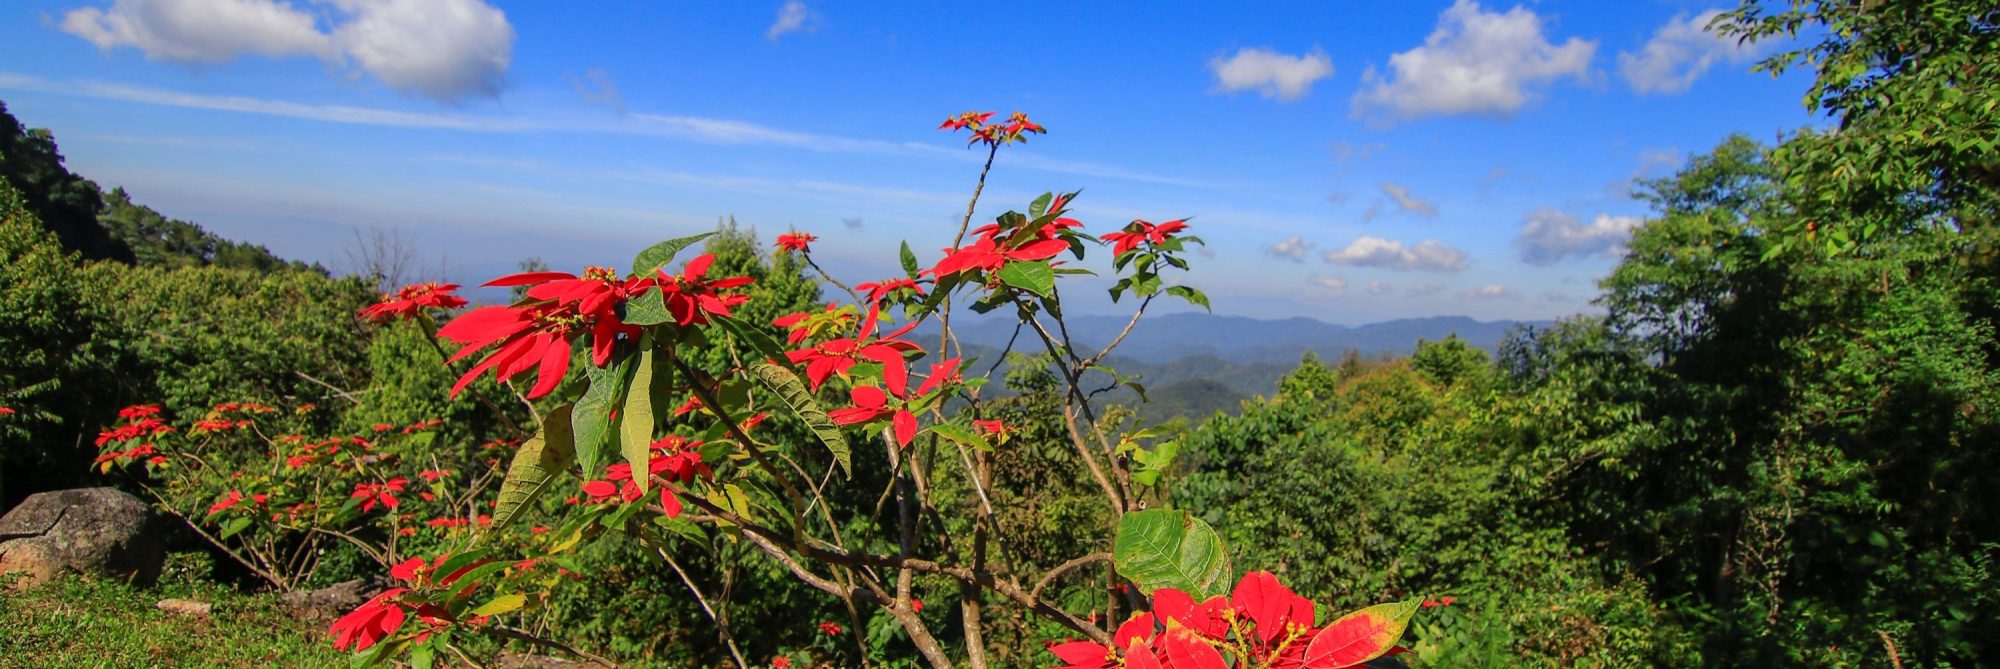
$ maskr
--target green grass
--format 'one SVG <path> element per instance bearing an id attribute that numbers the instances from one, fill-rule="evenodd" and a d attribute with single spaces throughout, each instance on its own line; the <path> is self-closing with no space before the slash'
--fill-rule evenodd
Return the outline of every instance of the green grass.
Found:
<path id="1" fill-rule="evenodd" d="M 294 610 L 271 595 L 246 595 L 222 586 L 189 582 L 163 584 L 154 588 L 136 588 L 115 582 L 68 578 L 27 590 L 0 585 L 0 669 L 35 669 L 170 667 L 334 667 L 346 665 L 348 656 L 333 649 L 324 631 L 329 621 L 324 617 Z M 210 618 L 169 614 L 154 608 L 157 601 L 169 598 L 189 599 L 214 604 Z"/>

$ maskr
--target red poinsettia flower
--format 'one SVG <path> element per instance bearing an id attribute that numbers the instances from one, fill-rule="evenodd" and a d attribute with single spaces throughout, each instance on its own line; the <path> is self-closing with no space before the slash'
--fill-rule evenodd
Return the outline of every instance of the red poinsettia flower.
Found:
<path id="1" fill-rule="evenodd" d="M 715 259 L 714 254 L 704 254 L 687 262 L 681 275 L 670 275 L 663 269 L 659 271 L 659 283 L 667 310 L 680 326 L 705 325 L 710 322 L 710 316 L 730 316 L 731 308 L 748 301 L 748 296 L 740 294 L 722 295 L 717 290 L 739 287 L 755 283 L 753 278 L 742 276 L 713 280 L 704 277 Z"/>
<path id="2" fill-rule="evenodd" d="M 214 515 L 240 504 L 245 499 L 241 491 L 230 490 L 213 505 L 208 509 L 208 515 Z"/>
<path id="3" fill-rule="evenodd" d="M 858 337 L 833 339 L 815 346 L 788 352 L 787 356 L 793 363 L 805 365 L 808 382 L 815 391 L 833 374 L 840 374 L 844 377 L 854 365 L 866 359 L 882 364 L 885 384 L 899 394 L 907 382 L 907 368 L 903 356 L 909 352 L 922 352 L 918 345 L 898 338 L 915 328 L 916 323 L 912 322 L 888 334 L 871 340 L 864 338 L 879 327 L 875 311 L 871 309 Z"/>
<path id="4" fill-rule="evenodd" d="M 450 359 L 451 363 L 493 346 L 495 350 L 460 378 L 451 391 L 453 397 L 480 375 L 493 370 L 496 381 L 503 382 L 532 368 L 537 371 L 537 381 L 527 395 L 531 400 L 553 391 L 568 371 L 571 340 L 589 334 L 592 342 L 592 363 L 601 366 L 608 362 L 618 336 L 636 337 L 640 328 L 623 324 L 616 315 L 618 306 L 657 282 L 649 278 L 619 279 L 616 270 L 590 266 L 581 277 L 563 272 L 532 272 L 509 275 L 483 284 L 489 287 L 527 286 L 527 301 L 514 305 L 481 307 L 452 320 L 439 329 L 438 337 L 460 343 L 461 347 Z"/>
<path id="5" fill-rule="evenodd" d="M 806 233 L 793 232 L 779 235 L 776 240 L 776 245 L 780 248 L 788 251 L 809 252 L 810 243 L 817 240 L 816 236 Z"/>
<path id="6" fill-rule="evenodd" d="M 937 128 L 943 130 L 954 130 L 971 126 L 982 125 L 997 112 L 972 112 L 968 111 L 948 118 Z"/>
<path id="7" fill-rule="evenodd" d="M 428 282 L 404 286 L 392 295 L 385 295 L 379 303 L 362 309 L 359 313 L 360 317 L 376 324 L 415 317 L 426 309 L 455 309 L 466 305 L 467 301 L 455 294 L 459 284 Z"/>
<path id="8" fill-rule="evenodd" d="M 9 415 L 14 415 L 17 411 L 13 409 L 5 406 L 0 406 L 0 416 Z"/>
<path id="9" fill-rule="evenodd" d="M 398 507 L 401 501 L 393 493 L 404 491 L 408 480 L 399 476 L 382 483 L 357 483 L 350 498 L 362 500 L 360 509 L 364 512 L 372 511 L 378 504 L 392 510 Z"/>
<path id="10" fill-rule="evenodd" d="M 1126 226 L 1122 231 L 1107 233 L 1101 236 L 1102 241 L 1114 243 L 1114 256 L 1121 256 L 1136 249 L 1140 243 L 1161 244 L 1173 235 L 1186 229 L 1185 218 L 1158 224 L 1153 224 L 1143 220 L 1135 220 Z"/>
<path id="11" fill-rule="evenodd" d="M 881 302 L 884 297 L 899 290 L 912 290 L 918 295 L 926 295 L 923 289 L 915 280 L 908 278 L 894 278 L 876 282 L 866 282 L 855 285 L 855 289 L 864 293 L 867 301 L 872 304 Z"/>
<path id="12" fill-rule="evenodd" d="M 704 442 L 671 435 L 650 444 L 649 473 L 656 480 L 686 483 L 698 475 L 706 476 L 712 473 L 695 450 Z M 606 479 L 585 482 L 581 488 L 591 503 L 635 502 L 643 495 L 633 478 L 629 462 L 606 466 Z M 677 498 L 666 485 L 658 485 L 660 502 L 668 518 L 678 517 L 683 508 Z"/>
<path id="13" fill-rule="evenodd" d="M 380 594 L 334 622 L 328 631 L 335 637 L 334 648 L 342 650 L 362 651 L 368 649 L 400 628 L 406 618 L 406 611 L 397 598 L 408 590 L 404 588 L 393 588 Z"/>
<path id="14" fill-rule="evenodd" d="M 773 325 L 787 329 L 787 343 L 796 346 L 808 338 L 830 332 L 842 332 L 853 325 L 857 314 L 853 309 L 832 304 L 827 304 L 822 312 L 800 312 L 789 314 L 773 319 Z"/>
<path id="15" fill-rule="evenodd" d="M 831 636 L 837 636 L 843 633 L 843 628 L 839 625 L 830 621 L 818 623 L 819 629 L 825 634 Z"/>

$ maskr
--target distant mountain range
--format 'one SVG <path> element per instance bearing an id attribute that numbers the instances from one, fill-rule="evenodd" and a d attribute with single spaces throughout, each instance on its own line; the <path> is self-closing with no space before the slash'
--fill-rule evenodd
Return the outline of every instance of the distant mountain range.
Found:
<path id="1" fill-rule="evenodd" d="M 1308 349 L 1329 360 L 1352 350 L 1365 356 L 1409 354 L 1420 340 L 1439 340 L 1454 334 L 1476 347 L 1492 351 L 1507 332 L 1520 325 L 1545 326 L 1549 321 L 1480 321 L 1460 316 L 1401 319 L 1359 326 L 1344 326 L 1303 317 L 1275 320 L 1196 313 L 1179 313 L 1145 317 L 1116 351 L 1117 356 L 1154 364 L 1207 355 L 1236 363 L 1271 363 L 1294 365 Z M 1126 318 L 1110 316 L 1075 316 L 1067 319 L 1070 337 L 1080 345 L 1095 349 L 1111 341 L 1126 324 Z M 972 318 L 974 326 L 957 328 L 963 343 L 1002 348 L 1013 331 L 1012 327 L 996 327 L 1008 320 L 998 317 Z"/>
<path id="2" fill-rule="evenodd" d="M 1144 318 L 1105 363 L 1124 375 L 1138 375 L 1148 388 L 1151 402 L 1140 409 L 1152 422 L 1178 416 L 1200 420 L 1218 411 L 1234 414 L 1241 400 L 1274 394 L 1279 378 L 1296 367 L 1308 350 L 1331 362 L 1351 350 L 1366 357 L 1410 355 L 1420 341 L 1443 339 L 1455 335 L 1476 347 L 1493 352 L 1507 332 L 1521 326 L 1544 327 L 1551 321 L 1480 321 L 1465 317 L 1435 317 L 1403 319 L 1359 326 L 1344 326 L 1302 317 L 1274 320 L 1192 313 L 1177 313 Z M 1007 319 L 998 316 L 954 317 L 960 339 L 969 356 L 991 361 L 1015 331 Z M 1109 316 L 1079 316 L 1066 319 L 1071 339 L 1092 353 L 1116 337 L 1128 320 Z M 1015 345 L 1016 352 L 1038 353 L 1042 348 L 1031 332 L 1023 332 Z M 1135 401 L 1136 397 L 1122 391 L 1109 396 L 1115 402 Z"/>

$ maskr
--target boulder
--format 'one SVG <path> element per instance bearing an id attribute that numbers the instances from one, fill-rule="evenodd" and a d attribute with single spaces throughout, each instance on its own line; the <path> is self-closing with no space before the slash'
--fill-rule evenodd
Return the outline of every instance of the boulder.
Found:
<path id="1" fill-rule="evenodd" d="M 321 610 L 336 615 L 344 614 L 394 585 L 392 581 L 380 577 L 349 580 L 316 590 L 300 590 L 288 592 L 281 596 L 281 601 L 296 608 Z"/>
<path id="2" fill-rule="evenodd" d="M 34 587 L 67 572 L 120 580 L 140 586 L 151 586 L 160 574 L 165 556 L 166 533 L 163 524 L 144 502 L 127 493 L 111 488 L 102 487 L 46 492 L 30 496 L 0 518 L 0 573 L 25 572 L 28 578 L 18 584 Z"/>

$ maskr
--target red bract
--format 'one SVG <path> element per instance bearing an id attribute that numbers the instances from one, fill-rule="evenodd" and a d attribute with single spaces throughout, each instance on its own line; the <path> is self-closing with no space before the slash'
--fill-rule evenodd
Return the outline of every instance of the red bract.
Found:
<path id="1" fill-rule="evenodd" d="M 394 588 L 380 594 L 334 622 L 328 631 L 335 636 L 334 648 L 341 650 L 361 651 L 371 647 L 400 628 L 406 618 L 406 612 L 397 598 L 408 590 L 404 588 Z"/>
<path id="2" fill-rule="evenodd" d="M 364 512 L 372 511 L 378 504 L 393 511 L 401 502 L 393 493 L 404 491 L 408 479 L 397 477 L 383 483 L 357 483 L 350 498 L 362 500 L 360 509 Z"/>
<path id="3" fill-rule="evenodd" d="M 809 252 L 809 243 L 818 240 L 816 236 L 806 233 L 798 233 L 780 234 L 776 239 L 776 245 L 781 249 L 790 251 Z"/>
<path id="4" fill-rule="evenodd" d="M 872 310 L 861 329 L 862 337 L 834 339 L 809 348 L 790 351 L 787 355 L 791 362 L 805 365 L 809 384 L 815 391 L 832 375 L 838 373 L 844 377 L 853 366 L 863 360 L 871 360 L 883 364 L 884 383 L 900 395 L 907 381 L 907 368 L 903 356 L 908 352 L 921 352 L 921 347 L 898 338 L 915 328 L 915 321 L 877 339 L 869 340 L 862 338 L 877 328 L 876 313 Z"/>
<path id="5" fill-rule="evenodd" d="M 705 325 L 710 322 L 710 316 L 729 316 L 731 308 L 748 301 L 748 295 L 721 295 L 718 290 L 754 284 L 754 279 L 742 276 L 713 280 L 705 279 L 706 272 L 715 259 L 714 254 L 703 254 L 688 262 L 679 276 L 669 274 L 663 269 L 659 271 L 659 282 L 666 309 L 680 326 Z"/>
<path id="6" fill-rule="evenodd" d="M 875 421 L 887 416 L 891 418 L 895 439 L 900 446 L 907 446 L 913 440 L 917 426 L 915 416 L 902 406 L 891 407 L 887 405 L 888 395 L 880 388 L 869 386 L 856 386 L 849 393 L 855 406 L 828 411 L 828 416 L 835 424 L 848 425 Z"/>
<path id="7" fill-rule="evenodd" d="M 1250 572 L 1227 598 L 1219 596 L 1198 603 L 1184 591 L 1164 587 L 1155 592 L 1152 612 L 1135 615 L 1119 627 L 1110 646 L 1080 640 L 1050 646 L 1048 650 L 1064 663 L 1061 669 L 1105 669 L 1143 667 L 1182 669 L 1228 669 L 1233 657 L 1236 669 L 1341 669 L 1358 666 L 1377 657 L 1406 651 L 1392 644 L 1401 635 L 1414 604 L 1388 604 L 1351 613 L 1323 628 L 1314 628 L 1314 603 L 1288 590 L 1269 572 Z"/>
<path id="8" fill-rule="evenodd" d="M 456 284 L 442 284 L 434 282 L 404 286 L 392 295 L 385 295 L 379 303 L 362 309 L 359 313 L 360 317 L 376 324 L 415 317 L 430 308 L 450 310 L 465 306 L 467 302 L 453 293 L 460 287 Z"/>
<path id="9" fill-rule="evenodd" d="M 209 508 L 208 515 L 214 515 L 240 504 L 245 499 L 240 491 L 230 490 L 222 498 Z"/>
<path id="10" fill-rule="evenodd" d="M 968 129 L 971 133 L 968 144 L 983 142 L 991 146 L 1014 142 L 1026 142 L 1025 133 L 1047 133 L 1044 127 L 1029 120 L 1025 114 L 1017 111 L 1011 114 L 1006 123 L 987 125 L 994 112 L 966 112 L 949 118 L 938 127 L 943 130 Z"/>
<path id="11" fill-rule="evenodd" d="M 872 304 L 880 303 L 883 298 L 896 291 L 905 289 L 914 291 L 917 295 L 925 295 L 924 290 L 915 280 L 907 278 L 893 278 L 877 282 L 866 282 L 855 285 L 855 289 L 864 293 L 867 301 Z"/>
<path id="12" fill-rule="evenodd" d="M 16 413 L 14 409 L 4 406 L 0 406 L 0 416 L 8 415 L 12 415 Z"/>
<path id="13" fill-rule="evenodd" d="M 493 370 L 496 381 L 503 382 L 533 367 L 537 372 L 537 381 L 527 395 L 534 399 L 554 390 L 569 369 L 571 339 L 589 334 L 592 340 L 592 363 L 601 366 L 608 362 L 618 336 L 635 337 L 640 329 L 623 324 L 617 317 L 617 307 L 654 282 L 644 279 L 619 280 L 614 270 L 592 266 L 582 277 L 560 272 L 534 272 L 509 275 L 484 284 L 490 287 L 528 286 L 526 301 L 515 305 L 481 307 L 452 320 L 439 329 L 437 337 L 461 343 L 461 347 L 449 360 L 454 363 L 490 346 L 497 348 L 458 380 L 451 392 L 454 397 L 482 373 Z"/>
<path id="14" fill-rule="evenodd" d="M 831 636 L 835 636 L 839 635 L 843 632 L 843 628 L 837 624 L 829 621 L 830 622 L 822 622 L 818 624 L 819 629 L 825 634 Z"/>
<path id="15" fill-rule="evenodd" d="M 650 476 L 659 481 L 686 483 L 698 475 L 707 476 L 711 471 L 695 450 L 704 442 L 671 435 L 651 443 L 648 467 Z M 582 489 L 592 503 L 635 502 L 643 495 L 633 478 L 629 462 L 607 466 L 605 479 L 589 481 L 583 484 Z M 667 485 L 657 485 L 662 506 L 668 518 L 678 517 L 683 507 Z"/>
<path id="16" fill-rule="evenodd" d="M 857 314 L 852 308 L 827 304 L 822 312 L 799 312 L 779 317 L 773 320 L 773 325 L 787 329 L 787 344 L 797 345 L 810 337 L 821 335 L 830 332 L 842 332 L 854 324 Z"/>
<path id="17" fill-rule="evenodd" d="M 133 405 L 121 409 L 118 413 L 119 418 L 126 420 L 137 420 L 159 415 L 161 408 L 157 405 Z"/>
<path id="18" fill-rule="evenodd" d="M 1143 242 L 1155 245 L 1162 244 L 1173 235 L 1186 229 L 1186 225 L 1183 219 L 1165 222 L 1156 225 L 1143 220 L 1135 220 L 1126 226 L 1122 231 L 1107 233 L 1101 236 L 1102 241 L 1114 243 L 1114 256 L 1119 256 L 1134 250 Z"/>

